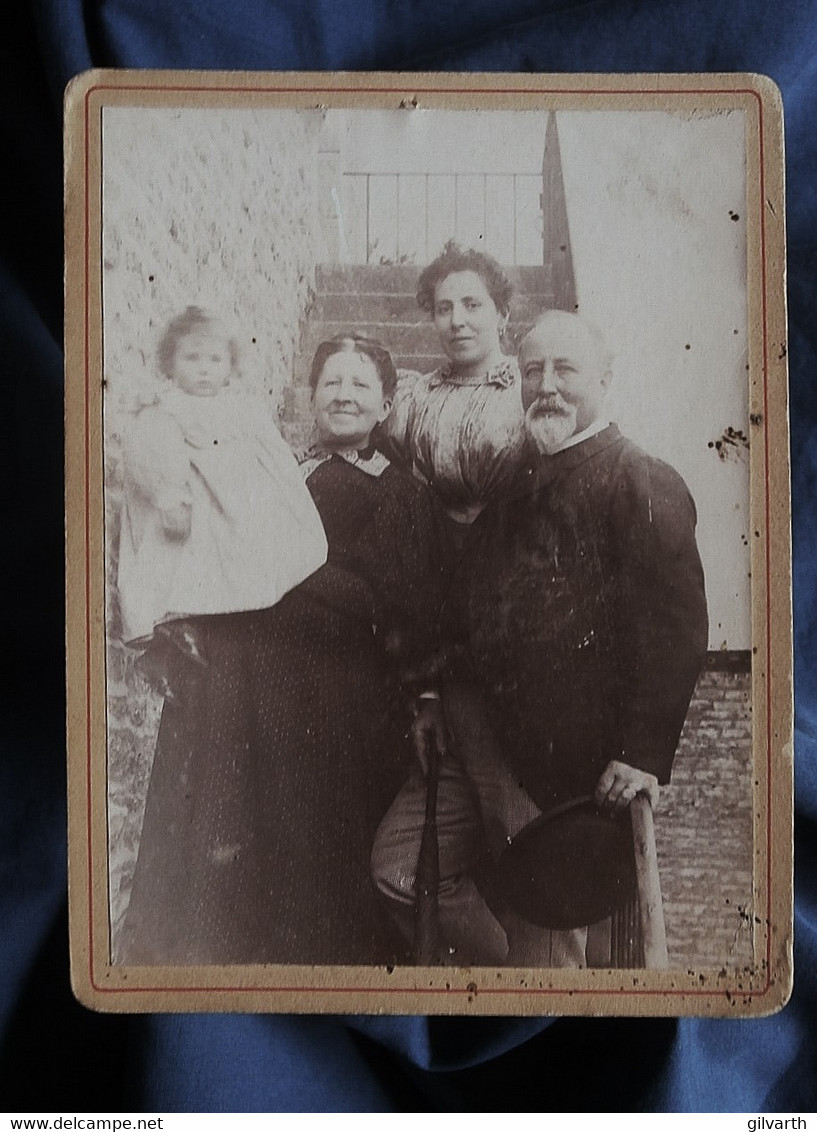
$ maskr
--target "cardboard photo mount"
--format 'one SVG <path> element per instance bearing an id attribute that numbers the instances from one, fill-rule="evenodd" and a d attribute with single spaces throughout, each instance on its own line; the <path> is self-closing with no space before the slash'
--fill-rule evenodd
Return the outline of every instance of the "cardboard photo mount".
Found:
<path id="1" fill-rule="evenodd" d="M 102 70 L 78 76 L 66 93 L 66 528 L 70 930 L 72 984 L 81 1003 L 102 1011 L 204 1011 L 756 1016 L 776 1011 L 787 1001 L 792 985 L 792 668 L 782 109 L 779 91 L 769 79 L 749 74 L 627 75 L 139 72 Z M 370 226 L 375 212 L 402 219 L 400 185 L 371 180 L 402 172 L 388 167 L 391 154 L 362 171 L 360 155 L 385 136 L 381 111 L 414 117 L 434 156 L 425 171 L 406 160 L 406 175 L 459 203 L 455 173 L 482 180 L 481 214 L 487 231 L 497 193 L 517 172 L 497 170 L 495 154 L 479 174 L 465 156 L 460 171 L 443 167 L 441 154 L 453 112 L 476 134 L 495 123 L 496 150 L 506 144 L 508 114 L 526 128 L 533 115 L 560 126 L 563 210 L 543 223 L 569 227 L 569 241 L 554 244 L 551 271 L 566 248 L 582 307 L 611 330 L 616 261 L 642 265 L 650 280 L 649 255 L 661 259 L 661 224 L 667 227 L 665 274 L 677 274 L 678 343 L 690 362 L 656 360 L 668 374 L 690 372 L 689 385 L 670 406 L 660 399 L 639 419 L 637 392 L 621 403 L 636 429 L 704 436 L 696 421 L 713 416 L 709 453 L 694 456 L 713 491 L 695 490 L 709 601 L 712 672 L 730 672 L 729 656 L 744 675 L 712 676 L 706 711 L 729 707 L 721 724 L 687 722 L 691 767 L 721 766 L 715 790 L 693 776 L 667 788 L 673 813 L 656 812 L 659 886 L 642 889 L 670 930 L 669 962 L 616 968 L 262 965 L 137 967 L 117 962 L 112 846 L 119 820 L 112 768 L 112 652 L 110 526 L 116 503 L 111 470 L 118 401 L 134 358 L 127 331 L 151 316 L 139 349 L 146 374 L 168 296 L 183 296 L 187 254 L 224 248 L 223 234 L 167 231 L 176 259 L 181 283 L 157 281 L 132 249 L 153 246 L 151 190 L 115 173 L 124 146 L 106 135 L 106 115 L 127 114 L 135 138 L 142 123 L 159 122 L 158 130 L 218 128 L 228 169 L 232 143 L 225 116 L 251 114 L 256 125 L 293 110 L 339 117 L 341 146 L 356 155 L 354 172 L 367 177 L 364 236 L 361 215 L 322 191 L 339 171 L 326 172 L 327 150 L 307 155 L 325 173 L 311 204 L 322 220 L 322 255 L 355 267 L 357 242 L 368 264 L 421 267 L 430 239 L 428 227 L 408 253 L 386 223 L 378 236 Z M 734 174 L 745 181 L 744 197 L 722 217 L 728 235 L 711 247 L 713 280 L 693 279 L 709 207 L 683 195 L 684 157 L 671 124 L 722 121 L 740 115 Z M 744 320 L 730 331 L 745 351 L 745 374 L 730 394 L 738 416 L 722 426 L 714 404 L 689 403 L 704 367 L 695 362 L 696 341 L 682 320 L 697 287 L 718 293 L 721 271 L 735 271 L 734 310 L 745 295 Z M 718 814 L 742 831 L 716 912 L 706 902 L 712 862 L 694 857 L 718 837 Z M 633 323 L 674 351 L 672 306 L 646 308 L 639 271 L 631 273 Z M 297 386 L 298 318 L 292 326 L 263 328 L 286 363 L 282 386 Z M 253 231 L 236 270 L 250 299 L 235 299 L 238 318 L 252 307 Z M 746 608 L 732 626 L 717 620 L 733 589 Z M 719 961 L 700 952 L 701 930 L 724 940 Z M 639 163 L 649 131 L 668 122 L 666 140 Z M 608 130 L 612 114 L 622 126 L 605 158 L 594 138 Z M 169 189 L 181 209 L 193 187 L 183 174 Z M 678 262 L 672 240 L 686 232 L 696 251 Z M 714 531 L 721 521 L 730 540 L 720 567 Z M 743 743 L 749 777 L 730 763 L 730 749 Z M 714 826 L 695 825 L 693 810 L 713 806 Z M 249 126 L 243 145 L 261 150 L 270 142 Z M 278 386 L 296 430 L 298 400 Z M 287 223 L 295 213 L 292 199 L 272 201 Z M 522 207 L 512 230 L 538 231 Z M 640 836 L 651 836 L 652 813 L 641 805 Z M 738 549 L 724 499 L 743 524 Z M 598 159 L 598 203 L 585 175 Z M 621 230 L 603 227 L 610 209 L 619 209 Z M 280 158 L 302 172 L 297 146 Z M 297 297 L 307 318 L 313 282 Z M 542 158 L 537 154 L 518 176 L 531 178 Z M 508 226 L 496 234 L 497 246 L 511 239 Z M 121 267 L 107 253 L 117 240 Z M 661 828 L 680 831 L 662 845 Z M 641 935 L 645 955 L 656 944 Z"/>

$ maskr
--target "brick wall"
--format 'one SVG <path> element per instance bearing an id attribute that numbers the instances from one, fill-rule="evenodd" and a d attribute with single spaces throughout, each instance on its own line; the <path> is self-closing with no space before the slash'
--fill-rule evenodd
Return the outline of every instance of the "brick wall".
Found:
<path id="1" fill-rule="evenodd" d="M 676 755 L 671 784 L 663 789 L 655 824 L 670 962 L 673 967 L 712 965 L 741 966 L 752 963 L 752 796 L 750 675 L 747 654 L 738 655 L 736 668 L 708 667 L 700 678 Z M 717 653 L 709 661 L 718 663 Z"/>

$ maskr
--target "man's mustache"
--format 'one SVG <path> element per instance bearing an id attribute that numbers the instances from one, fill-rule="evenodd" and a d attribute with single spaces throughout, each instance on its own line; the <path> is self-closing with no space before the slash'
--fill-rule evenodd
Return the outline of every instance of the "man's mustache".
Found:
<path id="1" fill-rule="evenodd" d="M 557 415 L 566 416 L 570 414 L 572 408 L 563 400 L 557 396 L 539 397 L 533 402 L 528 410 L 528 414 L 530 418 L 545 417 L 551 417 Z"/>

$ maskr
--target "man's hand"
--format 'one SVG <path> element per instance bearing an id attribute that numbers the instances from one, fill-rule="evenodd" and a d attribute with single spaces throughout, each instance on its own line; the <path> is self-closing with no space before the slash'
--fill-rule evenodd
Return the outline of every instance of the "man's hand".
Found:
<path id="1" fill-rule="evenodd" d="M 448 731 L 442 701 L 436 697 L 422 697 L 416 702 L 415 717 L 411 727 L 411 733 L 414 749 L 425 775 L 428 770 L 427 750 L 430 743 L 434 743 L 439 756 L 443 756 L 448 746 Z"/>
<path id="2" fill-rule="evenodd" d="M 659 794 L 658 782 L 656 776 L 616 760 L 612 760 L 604 770 L 597 784 L 594 795 L 595 805 L 614 813 L 625 810 L 637 795 L 643 793 L 647 794 L 653 809 L 657 806 Z"/>

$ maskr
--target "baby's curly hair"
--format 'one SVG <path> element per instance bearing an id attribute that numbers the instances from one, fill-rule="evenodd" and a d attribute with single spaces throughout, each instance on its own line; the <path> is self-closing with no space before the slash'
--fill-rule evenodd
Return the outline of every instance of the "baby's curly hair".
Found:
<path id="1" fill-rule="evenodd" d="M 504 316 L 508 316 L 514 288 L 504 269 L 493 257 L 474 249 L 463 249 L 452 239 L 446 243 L 441 253 L 424 269 L 419 277 L 416 296 L 419 307 L 430 314 L 434 311 L 435 288 L 452 273 L 470 271 L 480 276 L 499 313 Z"/>
<path id="2" fill-rule="evenodd" d="M 157 362 L 160 373 L 169 380 L 173 380 L 173 365 L 178 344 L 181 339 L 191 334 L 209 331 L 223 336 L 229 346 L 231 365 L 234 372 L 238 367 L 238 344 L 225 323 L 217 314 L 199 306 L 192 305 L 172 319 L 164 331 L 157 347 Z"/>

